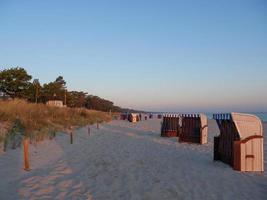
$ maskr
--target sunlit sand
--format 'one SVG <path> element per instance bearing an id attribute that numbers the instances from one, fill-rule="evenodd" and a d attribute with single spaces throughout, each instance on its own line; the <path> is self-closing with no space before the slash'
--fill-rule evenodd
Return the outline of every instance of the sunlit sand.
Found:
<path id="1" fill-rule="evenodd" d="M 30 157 L 31 171 L 27 172 L 23 170 L 22 149 L 11 150 L 0 156 L 0 199 L 154 199 L 253 199 L 266 199 L 267 179 L 267 173 L 243 173 L 235 171 L 229 166 L 221 162 L 213 162 L 213 136 L 220 134 L 215 121 L 209 119 L 209 133 L 208 144 L 203 145 L 178 143 L 176 138 L 160 138 L 160 120 L 154 119 L 137 123 L 130 123 L 126 121 L 114 121 L 101 125 L 98 131 L 95 126 L 91 126 L 91 135 L 89 136 L 86 128 L 78 129 L 74 135 L 74 144 L 70 146 L 68 134 L 58 134 L 53 141 L 46 141 L 30 146 Z M 265 156 L 267 150 L 265 133 Z M 267 126 L 263 123 L 265 131 Z"/>

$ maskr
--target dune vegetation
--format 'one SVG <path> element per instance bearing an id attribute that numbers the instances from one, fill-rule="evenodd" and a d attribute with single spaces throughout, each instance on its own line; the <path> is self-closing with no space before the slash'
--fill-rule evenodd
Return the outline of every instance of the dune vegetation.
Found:
<path id="1" fill-rule="evenodd" d="M 46 138 L 50 138 L 54 136 L 57 131 L 66 131 L 79 127 L 98 122 L 111 121 L 111 117 L 108 113 L 93 110 L 89 110 L 84 108 L 73 108 L 63 107 L 63 108 L 47 106 L 43 104 L 37 104 L 29 103 L 24 100 L 15 99 L 15 100 L 4 101 L 0 101 L 0 141 L 14 140 L 14 138 L 18 137 L 28 137 L 32 140 L 38 141 Z"/>

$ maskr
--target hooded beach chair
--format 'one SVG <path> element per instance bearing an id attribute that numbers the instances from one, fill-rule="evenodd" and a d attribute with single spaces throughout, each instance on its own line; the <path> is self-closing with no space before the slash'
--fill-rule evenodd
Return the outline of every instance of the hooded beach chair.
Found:
<path id="1" fill-rule="evenodd" d="M 178 137 L 179 135 L 180 123 L 180 119 L 179 115 L 175 114 L 167 114 L 163 115 L 163 120 L 161 130 L 161 136 L 164 137 Z"/>
<path id="2" fill-rule="evenodd" d="M 139 121 L 139 114 L 134 113 L 130 113 L 128 117 L 128 121 L 134 123 Z"/>
<path id="3" fill-rule="evenodd" d="M 179 135 L 179 142 L 184 142 L 201 144 L 205 144 L 207 143 L 208 133 L 208 128 L 207 119 L 206 115 L 202 114 L 182 114 L 181 117 L 182 124 L 181 131 Z"/>
<path id="4" fill-rule="evenodd" d="M 229 113 L 227 114 L 214 114 L 213 117 L 216 120 L 220 130 L 220 135 L 214 138 L 214 160 L 219 160 L 230 165 L 236 170 L 240 171 L 253 172 L 259 171 L 260 172 L 264 171 L 264 160 L 263 137 L 263 132 L 261 120 L 257 117 L 253 115 L 238 113 Z"/>
<path id="5" fill-rule="evenodd" d="M 125 113 L 124 113 L 120 115 L 120 119 L 122 120 L 126 120 L 128 117 L 129 116 Z"/>

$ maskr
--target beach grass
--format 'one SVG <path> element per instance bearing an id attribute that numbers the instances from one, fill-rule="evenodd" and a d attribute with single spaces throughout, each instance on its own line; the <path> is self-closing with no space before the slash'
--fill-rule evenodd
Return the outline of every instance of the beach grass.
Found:
<path id="1" fill-rule="evenodd" d="M 6 135 L 13 135 L 20 131 L 23 136 L 27 136 L 32 139 L 39 140 L 49 137 L 53 136 L 57 131 L 64 131 L 72 129 L 76 127 L 80 127 L 98 122 L 106 122 L 111 120 L 111 117 L 108 113 L 82 108 L 53 107 L 42 104 L 37 104 L 29 103 L 24 100 L 14 99 L 16 100 L 4 101 L 0 101 L 0 123 L 1 125 L 0 142 L 5 140 Z"/>

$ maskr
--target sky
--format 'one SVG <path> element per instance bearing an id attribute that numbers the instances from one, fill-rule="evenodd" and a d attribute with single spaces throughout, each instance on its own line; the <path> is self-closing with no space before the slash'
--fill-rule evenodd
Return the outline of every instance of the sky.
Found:
<path id="1" fill-rule="evenodd" d="M 19 66 L 25 68 L 34 78 L 38 78 L 41 83 L 53 81 L 60 75 L 67 81 L 68 90 L 81 90 L 113 101 L 116 105 L 138 109 L 154 111 L 183 112 L 267 112 L 267 0 L 223 0 L 219 1 L 209 0 L 98 0 L 93 1 L 77 0 L 73 1 L 61 0 L 0 0 L 0 70 L 7 68 Z"/>

